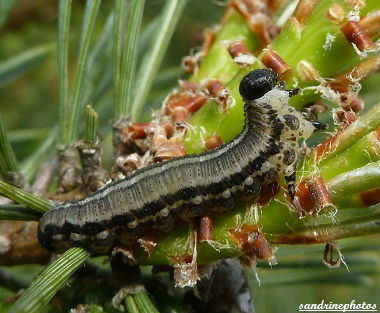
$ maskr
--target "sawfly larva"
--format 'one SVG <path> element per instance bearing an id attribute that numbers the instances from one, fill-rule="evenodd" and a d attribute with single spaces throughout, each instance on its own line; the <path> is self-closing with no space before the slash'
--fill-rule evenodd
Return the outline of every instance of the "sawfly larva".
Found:
<path id="1" fill-rule="evenodd" d="M 39 224 L 38 234 L 41 244 L 49 250 L 61 251 L 71 246 L 79 246 L 88 249 L 94 255 L 107 253 L 118 244 L 131 244 L 148 229 L 155 228 L 166 230 L 172 226 L 177 218 L 197 217 L 217 206 L 232 208 L 237 198 L 246 198 L 256 202 L 259 197 L 262 187 L 270 184 L 283 176 L 287 181 L 290 198 L 294 198 L 295 165 L 299 154 L 299 139 L 309 137 L 318 127 L 318 123 L 307 120 L 301 113 L 289 106 L 289 97 L 295 95 L 299 90 L 286 90 L 283 83 L 278 84 L 278 75 L 270 69 L 259 69 L 251 72 L 244 77 L 240 84 L 239 91 L 245 102 L 245 123 L 242 132 L 233 140 L 215 149 L 199 154 L 187 155 L 145 167 L 121 180 L 115 181 L 98 191 L 81 200 L 56 205 L 43 216 Z"/>

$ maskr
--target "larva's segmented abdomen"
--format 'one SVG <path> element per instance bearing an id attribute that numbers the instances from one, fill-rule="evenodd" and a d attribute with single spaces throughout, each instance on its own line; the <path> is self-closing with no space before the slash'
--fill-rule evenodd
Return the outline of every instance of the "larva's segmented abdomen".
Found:
<path id="1" fill-rule="evenodd" d="M 229 208 L 233 207 L 235 198 L 248 197 L 256 200 L 260 193 L 261 186 L 277 180 L 278 176 L 289 176 L 294 170 L 299 150 L 297 140 L 302 137 L 307 138 L 315 128 L 301 114 L 288 106 L 288 91 L 274 89 L 259 99 L 247 102 L 245 106 L 245 125 L 241 134 L 232 141 L 214 150 L 197 155 L 188 155 L 150 166 L 138 171 L 122 180 L 113 182 L 101 190 L 81 200 L 57 205 L 43 216 L 39 225 L 39 240 L 47 249 L 62 250 L 70 246 L 79 246 L 87 248 L 94 254 L 108 253 L 117 243 L 130 244 L 147 229 L 152 227 L 164 230 L 170 228 L 176 218 L 188 219 L 199 215 L 217 205 Z"/>

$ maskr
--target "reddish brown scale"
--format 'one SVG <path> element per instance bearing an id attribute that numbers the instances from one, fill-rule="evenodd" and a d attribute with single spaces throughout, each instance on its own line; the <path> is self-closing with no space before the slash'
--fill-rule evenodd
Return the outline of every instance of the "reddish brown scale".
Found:
<path id="1" fill-rule="evenodd" d="M 196 93 L 200 88 L 199 84 L 186 80 L 181 80 L 179 83 L 182 91 L 185 92 L 189 92 Z"/>
<path id="2" fill-rule="evenodd" d="M 272 12 L 276 11 L 281 5 L 283 2 L 283 0 L 265 0 L 267 1 L 263 1 L 268 7 Z"/>
<path id="3" fill-rule="evenodd" d="M 150 257 L 154 250 L 156 246 L 159 239 L 159 233 L 152 230 L 151 229 L 151 234 L 143 236 L 138 238 L 137 241 L 143 249 L 144 252 L 148 258 Z"/>
<path id="4" fill-rule="evenodd" d="M 257 202 L 260 206 L 264 206 L 269 203 L 270 200 L 279 192 L 280 188 L 280 186 L 278 182 L 277 181 L 270 184 L 266 184 L 263 186 L 262 187 L 261 191 L 260 198 Z"/>
<path id="5" fill-rule="evenodd" d="M 215 133 L 212 136 L 205 141 L 205 145 L 208 151 L 209 150 L 214 149 L 224 144 L 221 138 Z"/>
<path id="6" fill-rule="evenodd" d="M 145 166 L 146 164 L 142 161 L 142 157 L 136 153 L 120 156 L 116 159 L 116 165 L 119 170 L 125 175 L 127 175 Z"/>
<path id="7" fill-rule="evenodd" d="M 296 188 L 296 200 L 297 205 L 303 214 L 304 213 L 313 214 L 317 213 L 324 208 L 331 206 L 332 204 L 331 200 L 328 194 L 326 186 L 321 176 L 314 179 L 306 180 L 299 183 Z"/>
<path id="8" fill-rule="evenodd" d="M 185 109 L 190 113 L 194 113 L 202 107 L 205 102 L 206 102 L 207 98 L 205 95 L 201 94 L 178 93 L 174 93 L 170 95 L 170 97 L 166 100 L 165 107 L 165 113 L 169 115 L 172 115 L 175 108 L 180 107 L 184 108 Z"/>
<path id="9" fill-rule="evenodd" d="M 332 202 L 328 194 L 326 186 L 321 176 L 320 176 L 315 179 L 307 181 L 307 185 L 310 193 L 310 197 L 313 204 L 314 209 L 318 211 L 319 211 L 324 208 L 332 205 Z"/>
<path id="10" fill-rule="evenodd" d="M 164 129 L 166 134 L 168 138 L 172 137 L 174 132 L 174 129 L 173 125 L 167 122 L 165 123 L 159 123 L 159 126 Z"/>
<path id="11" fill-rule="evenodd" d="M 309 188 L 308 187 L 306 181 L 302 181 L 297 184 L 296 189 L 296 197 L 298 204 L 299 207 L 303 209 L 301 210 L 309 213 L 313 211 L 313 204 L 311 200 Z"/>
<path id="12" fill-rule="evenodd" d="M 195 229 L 190 236 L 189 243 L 188 252 L 182 255 L 174 257 L 170 257 L 170 259 L 174 265 L 174 279 L 176 286 L 182 287 L 187 286 L 194 286 L 199 278 L 198 274 L 197 253 L 196 247 L 197 241 L 197 232 Z"/>
<path id="13" fill-rule="evenodd" d="M 376 10 L 374 11 L 373 11 L 369 14 L 365 16 L 360 19 L 359 24 L 361 27 L 366 33 L 366 34 L 372 38 L 377 37 L 380 31 L 380 10 Z"/>
<path id="14" fill-rule="evenodd" d="M 249 55 L 250 53 L 248 49 L 244 43 L 240 42 L 235 42 L 229 45 L 231 46 L 228 47 L 228 51 L 232 58 L 233 58 L 237 57 L 240 54 L 244 54 Z"/>
<path id="15" fill-rule="evenodd" d="M 174 128 L 172 124 L 168 122 L 164 122 L 156 123 L 152 123 L 149 128 L 147 132 L 151 139 L 150 144 L 150 152 L 155 153 L 162 144 L 166 143 L 168 138 L 172 136 L 174 132 Z"/>
<path id="16" fill-rule="evenodd" d="M 214 31 L 210 29 L 205 29 L 204 33 L 203 34 L 203 43 L 200 56 L 201 59 L 205 57 L 208 53 L 213 43 L 214 43 L 216 34 L 215 31 Z"/>
<path id="17" fill-rule="evenodd" d="M 353 44 L 361 51 L 366 51 L 371 50 L 375 48 L 375 44 L 360 25 L 358 22 L 352 21 L 348 21 L 341 29 L 341 30 L 349 42 Z"/>
<path id="18" fill-rule="evenodd" d="M 129 123 L 122 128 L 117 130 L 117 133 L 116 130 L 114 134 L 118 139 L 118 146 L 119 144 L 117 156 L 127 155 L 131 153 L 137 152 L 141 155 L 145 153 L 149 148 L 147 140 L 143 139 L 133 139 L 131 135 L 132 134 L 128 129 Z"/>
<path id="19" fill-rule="evenodd" d="M 181 65 L 183 69 L 186 73 L 190 75 L 196 73 L 196 72 L 198 69 L 198 64 L 197 60 L 195 56 L 186 56 L 182 58 Z"/>
<path id="20" fill-rule="evenodd" d="M 182 105 L 187 108 L 190 113 L 192 114 L 199 110 L 205 103 L 207 101 L 207 97 L 204 95 L 198 94 L 193 96 Z"/>
<path id="21" fill-rule="evenodd" d="M 314 152 L 317 163 L 318 162 L 322 159 L 323 159 L 323 155 L 330 152 L 335 150 L 337 145 L 339 142 L 339 138 L 342 132 L 342 130 L 340 130 L 333 135 L 328 138 L 316 147 L 315 146 Z M 379 129 L 378 129 L 374 132 L 378 133 Z"/>
<path id="22" fill-rule="evenodd" d="M 181 287 L 190 286 L 194 286 L 199 278 L 198 274 L 198 270 L 197 263 L 191 262 L 183 262 L 181 263 L 177 263 L 173 266 L 174 270 L 174 274 L 173 275 L 176 286 Z"/>
<path id="23" fill-rule="evenodd" d="M 230 93 L 229 92 L 219 80 L 212 80 L 210 81 L 209 81 L 206 87 L 208 91 L 212 97 L 217 99 L 217 100 L 221 105 L 222 111 L 224 114 L 227 110 L 227 106 L 229 97 L 230 97 Z"/>
<path id="24" fill-rule="evenodd" d="M 232 237 L 236 242 L 240 250 L 248 254 L 253 252 L 257 258 L 262 259 L 269 259 L 274 255 L 263 233 L 258 229 L 258 225 L 253 226 L 249 225 L 242 225 L 241 227 L 230 229 L 229 232 Z"/>
<path id="25" fill-rule="evenodd" d="M 180 137 L 171 137 L 167 142 L 162 144 L 157 150 L 156 154 L 155 155 L 155 160 L 163 161 L 166 160 L 176 157 L 184 155 L 186 153 L 181 139 Z"/>
<path id="26" fill-rule="evenodd" d="M 324 154 L 329 152 L 335 150 L 337 144 L 338 144 L 341 131 L 339 131 L 333 135 L 329 137 L 315 148 L 314 151 L 317 162 L 318 161 L 322 158 Z"/>
<path id="27" fill-rule="evenodd" d="M 350 91 L 350 86 L 352 86 L 354 81 L 360 81 L 366 78 L 374 73 L 379 69 L 380 61 L 380 57 L 378 55 L 368 59 L 354 67 L 347 70 L 335 77 L 329 84 L 332 89 L 339 92 L 346 92 Z"/>
<path id="28" fill-rule="evenodd" d="M 242 62 L 241 59 L 242 55 L 243 57 L 245 56 L 252 57 L 252 55 L 247 48 L 244 43 L 240 42 L 234 42 L 229 46 L 228 51 L 229 53 L 236 63 L 238 65 L 242 67 L 245 67 L 251 64 L 251 63 Z"/>
<path id="29" fill-rule="evenodd" d="M 198 242 L 202 243 L 203 242 L 209 242 L 213 240 L 213 229 L 212 220 L 211 216 L 207 215 L 204 216 L 199 219 L 198 236 Z"/>
<path id="30" fill-rule="evenodd" d="M 340 252 L 339 246 L 335 243 L 326 243 L 326 244 L 323 255 L 323 263 L 330 268 L 334 268 L 339 266 L 340 264 L 341 258 L 342 256 Z M 337 254 L 337 258 L 334 258 L 334 252 L 335 250 Z"/>
<path id="31" fill-rule="evenodd" d="M 152 128 L 153 133 L 151 139 L 151 145 L 150 149 L 153 154 L 155 154 L 158 150 L 160 146 L 164 144 L 168 141 L 168 137 L 167 133 L 164 128 L 160 127 L 156 127 Z"/>
<path id="32" fill-rule="evenodd" d="M 262 40 L 264 45 L 266 45 L 270 43 L 272 39 L 276 37 L 279 31 L 272 19 L 272 13 L 269 6 L 265 5 L 261 2 L 252 1 L 246 0 L 236 0 L 230 2 L 230 6 L 232 7 L 243 16 L 251 30 Z"/>
<path id="33" fill-rule="evenodd" d="M 308 81 L 317 81 L 320 77 L 320 75 L 318 71 L 308 62 L 304 60 L 301 60 L 297 65 L 297 70 L 302 77 L 303 80 Z"/>
<path id="34" fill-rule="evenodd" d="M 150 127 L 151 123 L 149 122 L 135 122 L 128 125 L 128 132 L 129 132 L 132 139 L 145 139 L 147 135 L 147 129 Z"/>
<path id="35" fill-rule="evenodd" d="M 147 130 L 147 136 L 150 137 L 153 135 L 155 130 L 159 128 L 163 130 L 167 135 L 169 137 L 173 135 L 174 130 L 171 119 L 167 116 L 165 115 L 162 115 L 155 117 L 153 121 L 151 122 L 150 123 L 149 127 Z"/>
<path id="36" fill-rule="evenodd" d="M 343 129 L 347 127 L 349 125 L 356 120 L 356 115 L 355 113 L 351 111 L 340 110 L 336 112 L 335 113 L 335 120 L 341 125 Z"/>
<path id="37" fill-rule="evenodd" d="M 261 60 L 266 67 L 270 68 L 274 71 L 279 75 L 281 79 L 285 80 L 289 75 L 292 71 L 290 66 L 274 51 L 272 50 L 267 50 L 263 55 Z"/>
<path id="38" fill-rule="evenodd" d="M 137 264 L 134 251 L 132 246 L 128 246 L 120 245 L 118 246 L 116 246 L 112 251 L 112 257 L 113 257 L 118 254 L 122 255 L 124 263 L 129 264 L 127 265 L 133 266 Z"/>
<path id="39" fill-rule="evenodd" d="M 380 142 L 380 127 L 379 127 L 374 131 L 376 135 L 376 139 Z"/>
<path id="40" fill-rule="evenodd" d="M 380 203 L 380 188 L 377 188 L 372 190 L 363 192 L 360 193 L 360 197 L 364 206 L 367 207 Z"/>
<path id="41" fill-rule="evenodd" d="M 294 18 L 295 17 L 299 23 L 304 25 L 308 17 L 313 10 L 315 6 L 318 2 L 318 0 L 300 0 L 293 14 Z"/>
<path id="42" fill-rule="evenodd" d="M 342 108 L 347 111 L 352 111 L 356 113 L 357 113 L 363 110 L 364 106 L 364 102 L 360 96 L 357 93 L 353 92 L 345 92 L 347 93 L 342 93 L 340 96 L 340 103 L 339 103 Z"/>
<path id="43" fill-rule="evenodd" d="M 336 24 L 340 24 L 345 18 L 345 12 L 343 8 L 343 7 L 338 4 L 332 4 L 334 5 L 330 6 L 326 13 L 327 18 L 329 19 Z"/>
<path id="44" fill-rule="evenodd" d="M 365 0 L 345 0 L 345 2 L 353 8 L 357 7 L 358 6 L 361 10 L 365 5 Z"/>
<path id="45" fill-rule="evenodd" d="M 190 115 L 190 114 L 187 108 L 180 106 L 174 108 L 171 110 L 172 120 L 173 118 L 173 123 L 176 123 L 186 121 L 189 119 Z"/>

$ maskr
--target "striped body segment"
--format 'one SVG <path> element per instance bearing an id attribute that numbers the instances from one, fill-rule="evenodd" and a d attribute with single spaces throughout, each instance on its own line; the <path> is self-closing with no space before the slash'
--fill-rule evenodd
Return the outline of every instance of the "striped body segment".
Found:
<path id="1" fill-rule="evenodd" d="M 90 250 L 94 254 L 105 254 L 118 244 L 131 244 L 148 229 L 155 228 L 162 230 L 170 229 L 177 218 L 186 219 L 198 216 L 217 206 L 233 208 L 235 199 L 248 198 L 254 201 L 258 199 L 262 186 L 275 182 L 279 177 L 285 177 L 290 184 L 299 152 L 298 139 L 309 137 L 315 129 L 313 125 L 297 111 L 289 105 L 289 92 L 278 85 L 260 98 L 253 100 L 246 100 L 245 109 L 245 124 L 242 132 L 233 140 L 216 149 L 196 155 L 187 155 L 150 166 L 138 171 L 122 180 L 113 182 L 95 193 L 79 201 L 65 203 L 55 206 L 42 217 L 39 226 L 39 241 L 48 249 L 61 251 L 71 246 L 80 246 Z"/>

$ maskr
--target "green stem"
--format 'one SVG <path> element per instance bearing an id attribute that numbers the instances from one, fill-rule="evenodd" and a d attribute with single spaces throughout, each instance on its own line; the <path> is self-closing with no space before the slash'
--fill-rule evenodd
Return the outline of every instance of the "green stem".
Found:
<path id="1" fill-rule="evenodd" d="M 269 235 L 266 236 L 269 241 L 274 244 L 284 244 L 323 243 L 340 239 L 375 234 L 380 232 L 380 213 L 371 215 L 360 218 L 357 218 L 345 221 L 339 224 L 329 224 L 316 226 L 311 228 L 309 227 L 301 228 L 289 234 Z"/>
<path id="2" fill-rule="evenodd" d="M 58 290 L 64 286 L 72 274 L 85 262 L 89 255 L 88 252 L 80 248 L 71 248 L 62 255 L 45 269 L 15 303 L 10 309 L 8 313 L 19 313 L 23 312 L 28 313 L 39 312 L 52 298 Z"/>
<path id="3" fill-rule="evenodd" d="M 0 220 L 12 220 L 33 221 L 38 221 L 42 215 L 36 214 L 36 212 L 24 206 L 20 205 L 0 205 Z"/>
<path id="4" fill-rule="evenodd" d="M 341 152 L 349 147 L 362 137 L 375 130 L 380 126 L 380 103 L 373 105 L 373 107 L 362 115 L 354 122 L 348 126 L 345 130 L 338 134 L 334 141 L 334 149 L 328 150 L 322 155 L 322 159 L 320 161 L 322 166 L 324 161 L 339 154 Z M 309 158 L 306 158 L 306 162 L 314 162 L 314 155 L 310 154 Z"/>
<path id="5" fill-rule="evenodd" d="M 83 92 L 83 88 L 85 81 L 85 77 L 87 66 L 89 53 L 89 49 L 91 41 L 96 18 L 101 1 L 102 0 L 87 0 L 84 19 L 83 20 L 81 43 L 80 45 L 78 66 L 76 76 L 76 82 L 74 88 L 73 94 L 70 105 L 70 116 L 68 128 L 68 137 L 65 143 L 70 144 L 76 139 L 78 130 L 78 122 L 80 113 L 81 101 L 81 97 Z"/>
<path id="6" fill-rule="evenodd" d="M 99 125 L 98 116 L 98 115 L 91 105 L 87 105 L 86 108 L 86 130 L 85 141 L 90 144 L 90 145 L 95 143 L 97 138 Z"/>
<path id="7" fill-rule="evenodd" d="M 145 313 L 159 313 L 159 312 L 150 299 L 146 291 L 144 290 L 134 295 L 135 302 L 137 305 L 140 311 L 140 312 Z"/>
<path id="8" fill-rule="evenodd" d="M 0 171 L 3 176 L 6 176 L 8 172 L 19 172 L 20 168 L 13 150 L 8 140 L 8 139 L 1 115 L 0 116 Z"/>
<path id="9" fill-rule="evenodd" d="M 139 309 L 136 303 L 133 295 L 131 294 L 129 295 L 127 295 L 124 302 L 125 302 L 126 308 L 128 313 L 140 313 Z"/>
<path id="10" fill-rule="evenodd" d="M 319 165 L 319 169 L 323 179 L 326 181 L 338 175 L 360 167 L 366 165 L 367 163 L 376 161 L 380 159 L 380 145 L 377 136 L 376 132 L 372 132 L 367 135 L 361 138 L 351 146 L 346 149 L 339 154 L 324 161 Z"/>
<path id="11" fill-rule="evenodd" d="M 356 208 L 361 209 L 370 207 L 376 204 L 376 202 L 379 203 L 380 193 L 380 188 L 376 188 L 371 190 L 366 190 L 364 193 L 362 192 L 355 193 L 338 199 L 334 199 L 334 205 L 339 209 L 349 209 Z M 365 212 L 364 210 L 361 211 Z"/>
<path id="12" fill-rule="evenodd" d="M 353 194 L 364 191 L 369 190 L 380 187 L 380 161 L 370 163 L 357 169 L 347 172 L 333 178 L 327 182 L 326 186 L 328 190 L 329 195 L 332 201 Z"/>
<path id="13" fill-rule="evenodd" d="M 187 0 L 172 0 L 166 2 L 165 6 L 161 14 L 161 23 L 156 33 L 156 37 L 155 41 L 151 43 L 151 48 L 145 55 L 142 62 L 142 65 L 139 70 L 137 77 L 136 89 L 132 109 L 132 118 L 135 122 L 140 119 L 143 107 L 150 90 L 154 77 L 158 71 L 172 35 L 183 10 Z"/>
<path id="14" fill-rule="evenodd" d="M 68 142 L 69 131 L 68 127 L 69 123 L 69 115 L 70 105 L 68 95 L 68 41 L 70 25 L 71 7 L 72 0 L 59 0 L 58 17 L 58 88 L 58 102 L 60 110 L 60 132 L 61 130 L 60 139 L 61 142 Z"/>
<path id="15" fill-rule="evenodd" d="M 136 66 L 138 46 L 138 41 L 145 0 L 134 0 L 130 11 L 128 27 L 124 51 L 123 55 L 121 75 L 121 83 L 119 87 L 120 103 L 116 104 L 115 111 L 115 117 L 118 118 L 130 114 L 132 109 L 133 99 L 133 91 L 135 86 Z"/>
<path id="16" fill-rule="evenodd" d="M 47 201 L 33 195 L 20 189 L 6 183 L 0 180 L 0 195 L 8 198 L 20 204 L 24 205 L 37 212 L 44 213 L 50 209 L 51 204 Z"/>

